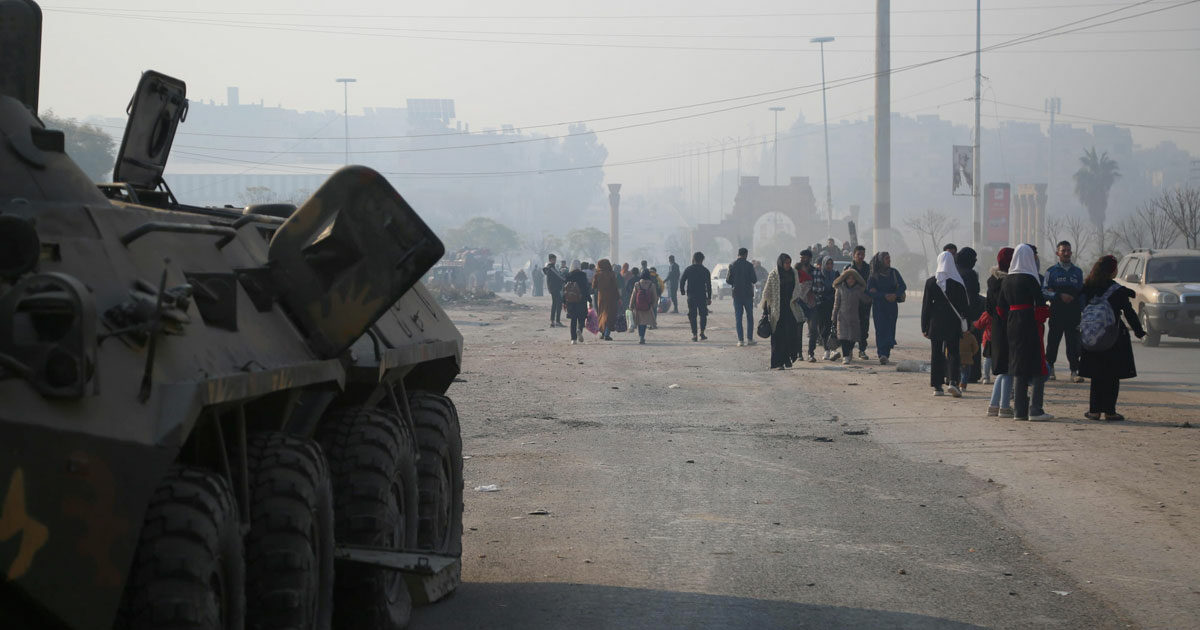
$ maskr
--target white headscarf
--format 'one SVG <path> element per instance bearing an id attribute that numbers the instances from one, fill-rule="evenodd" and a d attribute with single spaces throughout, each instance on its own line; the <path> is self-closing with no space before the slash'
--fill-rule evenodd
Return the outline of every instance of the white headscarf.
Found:
<path id="1" fill-rule="evenodd" d="M 1009 275 L 1020 274 L 1026 274 L 1038 279 L 1038 272 L 1035 254 L 1032 249 L 1028 244 L 1021 244 L 1015 249 L 1008 273 Z"/>
<path id="2" fill-rule="evenodd" d="M 965 288 L 965 283 L 961 277 L 955 262 L 954 255 L 948 251 L 943 251 L 938 258 L 937 268 L 935 276 L 936 282 L 943 292 L 947 290 L 946 285 L 948 280 L 953 280 Z"/>

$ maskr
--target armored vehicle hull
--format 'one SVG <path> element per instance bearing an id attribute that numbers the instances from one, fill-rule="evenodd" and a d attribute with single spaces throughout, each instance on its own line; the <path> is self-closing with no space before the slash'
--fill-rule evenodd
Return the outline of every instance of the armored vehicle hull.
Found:
<path id="1" fill-rule="evenodd" d="M 462 459 L 457 413 L 446 392 L 461 366 L 462 335 L 418 281 L 443 256 L 443 245 L 384 178 L 364 166 L 341 169 L 293 213 L 189 207 L 177 201 L 161 177 L 177 125 L 186 117 L 186 87 L 177 79 L 147 71 L 139 84 L 111 185 L 96 187 L 63 151 L 63 137 L 36 118 L 40 12 L 31 0 L 0 0 L 3 45 L 19 63 L 0 78 L 0 476 L 0 624 L 11 627 L 128 628 L 397 628 L 406 625 L 411 604 L 434 601 L 456 587 L 461 549 Z"/>

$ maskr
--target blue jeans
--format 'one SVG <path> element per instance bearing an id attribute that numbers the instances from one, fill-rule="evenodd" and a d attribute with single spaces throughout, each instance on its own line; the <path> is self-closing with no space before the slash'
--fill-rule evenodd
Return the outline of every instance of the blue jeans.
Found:
<path id="1" fill-rule="evenodd" d="M 639 325 L 638 328 L 639 337 L 644 340 L 647 327 L 647 325 Z"/>
<path id="2" fill-rule="evenodd" d="M 733 302 L 735 316 L 737 337 L 739 341 L 745 341 L 745 333 L 749 333 L 752 339 L 755 328 L 753 324 L 753 298 L 741 299 L 735 296 Z M 746 326 L 743 330 L 742 316 L 743 312 L 745 313 Z"/>
<path id="3" fill-rule="evenodd" d="M 993 407 L 1010 409 L 1013 390 L 1013 377 L 1009 374 L 1001 374 L 995 376 L 994 384 L 989 406 Z"/>

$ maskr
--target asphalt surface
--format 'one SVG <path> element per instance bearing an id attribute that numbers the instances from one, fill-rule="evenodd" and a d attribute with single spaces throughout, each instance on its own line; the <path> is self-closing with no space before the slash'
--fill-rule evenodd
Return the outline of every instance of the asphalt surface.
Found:
<path id="1" fill-rule="evenodd" d="M 617 335 L 618 341 L 570 346 L 566 329 L 549 329 L 539 301 L 537 311 L 479 306 L 449 309 L 467 339 L 464 374 L 451 390 L 463 422 L 466 488 L 463 586 L 450 600 L 415 611 L 413 627 L 488 628 L 705 628 L 816 627 L 895 628 L 991 627 L 1116 628 L 1136 623 L 1030 543 L 1021 528 L 995 508 L 1001 487 L 965 470 L 876 440 L 861 411 L 872 404 L 913 405 L 857 376 L 849 384 L 839 366 L 819 365 L 783 372 L 766 371 L 768 345 L 736 348 L 728 299 L 716 305 L 708 342 L 692 343 L 682 315 L 665 315 L 642 347 L 633 335 Z M 916 406 L 905 413 L 918 417 L 926 411 Z M 496 493 L 473 490 L 496 484 Z"/>

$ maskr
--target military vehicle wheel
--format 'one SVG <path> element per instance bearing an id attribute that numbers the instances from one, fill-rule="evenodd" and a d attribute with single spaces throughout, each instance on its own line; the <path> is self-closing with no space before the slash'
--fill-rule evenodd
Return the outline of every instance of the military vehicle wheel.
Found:
<path id="1" fill-rule="evenodd" d="M 334 557 L 333 494 L 327 465 L 322 451 L 315 442 L 276 432 L 253 435 L 248 445 L 251 527 L 246 539 L 247 626 L 254 629 L 293 628 L 329 630 L 332 618 L 334 574 L 333 569 Z"/>
<path id="2" fill-rule="evenodd" d="M 418 460 L 419 516 L 417 542 L 418 548 L 444 554 L 461 555 L 463 498 L 462 447 L 459 422 L 456 409 L 448 397 L 425 392 L 414 392 L 410 400 L 420 455 Z"/>
<path id="3" fill-rule="evenodd" d="M 402 420 L 385 411 L 365 408 L 347 408 L 332 411 L 323 421 L 317 436 L 327 456 L 333 481 L 335 513 L 335 534 L 337 542 L 397 549 L 412 549 L 416 543 L 418 498 L 414 440 Z M 335 627 L 349 630 L 365 628 L 388 630 L 406 627 L 413 606 L 403 576 L 399 571 L 348 564 L 339 568 L 334 591 Z"/>
<path id="4" fill-rule="evenodd" d="M 245 603 L 243 551 L 239 521 L 229 484 L 224 478 L 199 468 L 175 467 L 170 470 L 153 496 L 147 511 L 118 619 L 119 624 L 132 630 L 163 630 L 205 628 L 241 630 L 244 623 Z"/>

